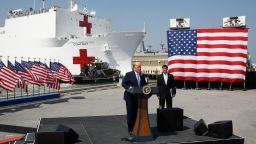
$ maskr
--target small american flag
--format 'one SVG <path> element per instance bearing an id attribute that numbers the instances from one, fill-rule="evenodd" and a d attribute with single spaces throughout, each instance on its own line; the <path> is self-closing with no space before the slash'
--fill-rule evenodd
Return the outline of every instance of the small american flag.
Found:
<path id="1" fill-rule="evenodd" d="M 20 75 L 20 79 L 19 77 L 17 86 L 18 88 L 22 88 L 26 90 L 27 89 L 27 85 L 24 80 L 22 76 L 22 75 L 19 74 L 15 68 L 15 67 L 8 59 L 7 64 L 8 68 L 17 74 Z"/>
<path id="2" fill-rule="evenodd" d="M 1 60 L 0 63 L 0 77 L 1 83 L 0 83 L 1 85 L 0 86 L 5 89 L 8 90 L 13 91 L 18 83 L 18 82 L 21 77 L 21 76 L 17 74 L 7 67 L 5 65 Z"/>
<path id="3" fill-rule="evenodd" d="M 54 79 L 55 79 L 52 73 L 46 64 L 40 62 L 36 62 L 37 61 L 33 62 L 30 63 L 33 63 L 31 70 L 35 75 L 39 77 L 39 81 L 45 84 L 52 84 L 54 83 Z"/>
<path id="4" fill-rule="evenodd" d="M 246 69 L 247 53 L 248 29 L 224 28 L 219 28 L 217 29 L 207 29 L 187 30 L 167 31 L 168 43 L 168 62 L 169 72 L 173 74 L 176 80 L 210 81 L 231 82 L 244 82 L 245 78 Z"/>
<path id="5" fill-rule="evenodd" d="M 35 73 L 34 75 L 34 72 L 32 70 L 33 63 L 29 61 L 27 62 L 22 60 L 21 63 L 22 66 L 31 77 L 32 77 L 33 81 L 35 81 L 39 83 L 40 83 L 39 78 Z"/>
<path id="6" fill-rule="evenodd" d="M 27 70 L 28 70 L 27 68 L 20 63 L 16 61 L 15 62 L 15 68 L 19 75 L 21 75 L 25 82 L 35 85 L 38 85 L 39 86 L 43 84 L 40 82 L 34 81 L 33 76 L 32 78 L 31 74 L 29 74 Z"/>
<path id="7" fill-rule="evenodd" d="M 74 80 L 72 74 L 70 72 L 65 66 L 58 62 L 50 62 L 50 68 L 51 70 L 54 74 L 56 78 L 64 82 L 68 82 L 72 84 L 74 83 Z"/>

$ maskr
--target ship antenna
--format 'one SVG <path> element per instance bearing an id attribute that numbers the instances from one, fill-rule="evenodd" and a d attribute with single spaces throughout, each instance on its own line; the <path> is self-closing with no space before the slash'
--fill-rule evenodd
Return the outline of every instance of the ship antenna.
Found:
<path id="1" fill-rule="evenodd" d="M 35 10 L 36 1 L 34 0 L 33 1 L 33 10 Z"/>
<path id="2" fill-rule="evenodd" d="M 44 11 L 45 8 L 45 0 L 42 0 L 42 7 Z"/>
<path id="3" fill-rule="evenodd" d="M 144 22 L 143 28 L 142 32 L 146 33 L 146 22 Z"/>

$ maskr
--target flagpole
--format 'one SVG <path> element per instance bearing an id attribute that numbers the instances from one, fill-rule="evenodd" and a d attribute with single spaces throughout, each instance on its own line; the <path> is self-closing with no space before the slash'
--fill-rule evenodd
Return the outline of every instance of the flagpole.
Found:
<path id="1" fill-rule="evenodd" d="M 53 90 L 54 93 L 54 87 L 52 88 Z M 49 87 L 49 89 L 50 91 L 51 87 Z M 54 61 L 55 63 L 55 58 Z"/>
<path id="2" fill-rule="evenodd" d="M 8 89 L 7 91 L 7 100 L 8 98 Z"/>
<path id="3" fill-rule="evenodd" d="M 45 93 L 45 84 L 44 86 L 44 95 Z M 51 62 L 51 59 L 48 60 Z M 46 62 L 46 59 L 45 60 Z M 48 92 L 49 94 L 49 91 Z"/>
<path id="4" fill-rule="evenodd" d="M 39 96 L 40 94 L 40 84 L 39 86 Z M 41 59 L 39 57 L 39 63 Z"/>
<path id="5" fill-rule="evenodd" d="M 184 84 L 182 89 L 186 89 L 186 83 L 184 79 Z"/>
<path id="6" fill-rule="evenodd" d="M 22 87 L 21 90 L 21 98 L 23 96 L 22 93 Z"/>
<path id="7" fill-rule="evenodd" d="M 29 94 L 29 89 L 27 89 L 27 97 Z M 30 57 L 28 57 L 28 61 L 30 61 Z M 20 57 L 22 58 L 24 57 Z M 22 60 L 23 59 L 21 59 L 21 60 Z"/>
<path id="8" fill-rule="evenodd" d="M 13 97 L 14 99 L 16 94 L 15 91 L 16 89 L 14 89 L 13 93 Z"/>
<path id="9" fill-rule="evenodd" d="M 232 91 L 232 81 L 230 84 L 229 90 Z"/>
<path id="10" fill-rule="evenodd" d="M 21 89 L 21 98 L 22 96 L 22 87 Z M 15 55 L 15 63 L 17 58 Z M 22 60 L 22 57 L 21 58 Z M 25 85 L 25 82 L 24 83 Z"/>
<path id="11" fill-rule="evenodd" d="M 209 82 L 208 80 L 208 90 L 211 90 L 210 80 Z"/>
<path id="12" fill-rule="evenodd" d="M 196 90 L 199 90 L 198 81 L 196 81 Z"/>
<path id="13" fill-rule="evenodd" d="M 55 87 L 58 89 L 58 94 L 60 90 L 60 84 L 62 83 L 58 82 L 58 78 L 57 80 L 57 83 L 59 83 L 59 86 Z M 58 59 L 58 63 L 60 63 L 60 59 Z"/>
<path id="14" fill-rule="evenodd" d="M 221 82 L 220 85 L 219 90 L 223 90 L 223 82 Z"/>
<path id="15" fill-rule="evenodd" d="M 244 87 L 243 91 L 246 91 L 246 84 L 244 80 Z"/>
<path id="16" fill-rule="evenodd" d="M 33 88 L 33 97 L 34 95 L 34 83 L 33 86 L 32 90 Z"/>

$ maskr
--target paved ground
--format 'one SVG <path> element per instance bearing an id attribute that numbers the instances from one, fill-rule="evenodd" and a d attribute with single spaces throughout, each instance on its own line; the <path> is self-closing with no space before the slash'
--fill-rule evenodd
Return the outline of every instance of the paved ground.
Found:
<path id="1" fill-rule="evenodd" d="M 246 140 L 246 144 L 251 144 L 256 143 L 256 132 L 256 90 L 250 90 L 246 91 L 238 90 L 234 91 L 204 90 L 182 90 L 178 89 L 177 95 L 174 99 L 174 106 L 177 107 L 183 108 L 185 115 L 193 119 L 198 120 L 203 117 L 207 124 L 219 120 L 233 120 L 234 133 L 245 138 Z M 40 104 L 36 104 L 8 109 L 0 110 L 0 124 L 5 125 L 12 125 L 28 127 L 36 127 L 40 118 L 42 117 L 46 118 L 51 117 L 66 117 L 85 116 L 108 115 L 121 115 L 125 114 L 125 104 L 123 100 L 123 90 L 120 86 L 119 88 L 106 88 L 100 91 L 90 90 L 74 93 L 74 95 L 65 95 L 59 100 Z M 158 106 L 158 99 L 154 96 L 149 99 L 149 113 L 156 113 L 156 109 Z M 15 135 L 5 132 L 0 132 L 0 139 L 6 138 Z"/>

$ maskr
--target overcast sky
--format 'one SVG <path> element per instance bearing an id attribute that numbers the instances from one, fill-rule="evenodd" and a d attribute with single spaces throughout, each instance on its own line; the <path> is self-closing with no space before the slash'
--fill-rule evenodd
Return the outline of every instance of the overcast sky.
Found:
<path id="1" fill-rule="evenodd" d="M 90 10 L 92 9 L 96 11 L 97 17 L 111 19 L 113 23 L 113 31 L 142 31 L 144 22 L 146 23 L 146 27 L 147 35 L 145 39 L 145 46 L 152 45 L 154 50 L 160 50 L 160 43 L 163 42 L 167 47 L 166 40 L 167 39 L 166 32 L 169 27 L 169 18 L 178 18 L 189 17 L 191 20 L 191 29 L 204 28 L 217 28 L 222 26 L 222 18 L 232 16 L 246 16 L 246 22 L 249 29 L 249 49 L 253 62 L 256 63 L 256 7 L 256 0 L 77 0 L 80 7 L 81 8 L 85 6 Z M 16 9 L 20 8 L 24 9 L 28 9 L 33 6 L 33 0 L 1 0 L 0 9 L 0 24 L 3 25 L 6 14 L 11 9 Z M 52 5 L 58 5 L 65 8 L 69 8 L 69 0 L 45 0 L 46 7 L 50 7 Z M 41 0 L 36 0 L 36 8 L 41 8 Z"/>

